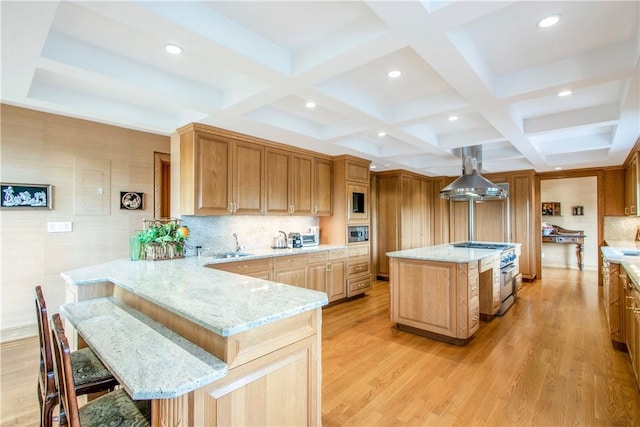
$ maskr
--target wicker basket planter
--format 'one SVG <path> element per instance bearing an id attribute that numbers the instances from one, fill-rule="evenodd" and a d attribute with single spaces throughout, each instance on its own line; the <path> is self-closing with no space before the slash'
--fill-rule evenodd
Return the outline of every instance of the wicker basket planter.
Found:
<path id="1" fill-rule="evenodd" d="M 187 234 L 183 234 L 180 228 L 185 229 L 185 227 L 180 227 L 180 219 L 170 218 L 157 218 L 150 220 L 143 220 L 144 230 L 140 233 L 142 246 L 142 259 L 154 261 L 180 258 L 184 258 L 185 250 L 185 243 L 188 233 L 188 229 L 186 230 Z"/>
<path id="2" fill-rule="evenodd" d="M 180 258 L 184 258 L 184 244 L 171 243 L 162 244 L 154 243 L 145 244 L 143 257 L 145 259 L 154 261 Z"/>

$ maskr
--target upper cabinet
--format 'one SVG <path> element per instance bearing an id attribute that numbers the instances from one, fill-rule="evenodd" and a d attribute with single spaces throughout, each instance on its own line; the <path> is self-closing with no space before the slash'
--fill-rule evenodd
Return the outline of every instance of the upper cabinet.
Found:
<path id="1" fill-rule="evenodd" d="M 625 215 L 626 198 L 626 185 L 622 185 L 626 180 L 626 170 L 622 168 L 617 168 L 615 169 L 605 169 L 603 175 L 603 183 L 604 191 L 602 192 L 604 197 L 604 216 L 618 216 Z"/>
<path id="2" fill-rule="evenodd" d="M 266 148 L 266 213 L 280 215 L 316 215 L 320 216 L 331 215 L 332 211 L 331 183 L 332 179 L 332 162 L 329 160 L 274 148 Z"/>
<path id="3" fill-rule="evenodd" d="M 630 162 L 625 171 L 625 183 L 626 193 L 625 202 L 626 200 L 624 211 L 625 215 L 630 215 L 635 216 L 639 215 L 640 210 L 638 209 L 638 205 L 640 198 L 638 193 L 640 189 L 639 181 L 640 175 L 638 171 L 639 165 L 638 152 L 635 152 L 632 157 Z"/>
<path id="4" fill-rule="evenodd" d="M 180 162 L 181 176 L 180 185 L 181 214 L 187 215 L 263 214 L 264 210 L 263 184 L 265 167 L 264 160 L 264 147 L 195 129 L 180 134 Z"/>

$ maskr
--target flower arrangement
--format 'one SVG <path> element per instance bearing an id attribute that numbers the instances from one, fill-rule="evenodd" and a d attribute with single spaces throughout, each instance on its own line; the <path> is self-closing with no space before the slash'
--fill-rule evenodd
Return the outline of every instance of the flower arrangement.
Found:
<path id="1" fill-rule="evenodd" d="M 179 258 L 184 257 L 186 241 L 189 236 L 189 229 L 185 226 L 180 226 L 180 220 L 176 219 L 167 219 L 160 218 L 151 220 L 143 220 L 144 225 L 144 229 L 137 234 L 142 246 L 142 257 L 149 260 L 157 260 Z"/>

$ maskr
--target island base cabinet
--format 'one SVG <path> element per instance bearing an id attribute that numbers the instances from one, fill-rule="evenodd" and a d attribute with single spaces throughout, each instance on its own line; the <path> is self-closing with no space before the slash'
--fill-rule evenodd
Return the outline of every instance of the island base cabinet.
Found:
<path id="1" fill-rule="evenodd" d="M 479 329 L 478 266 L 478 262 L 460 263 L 436 262 L 397 258 L 392 258 L 390 264 L 391 320 L 397 323 L 399 328 L 459 345 L 464 344 Z"/>

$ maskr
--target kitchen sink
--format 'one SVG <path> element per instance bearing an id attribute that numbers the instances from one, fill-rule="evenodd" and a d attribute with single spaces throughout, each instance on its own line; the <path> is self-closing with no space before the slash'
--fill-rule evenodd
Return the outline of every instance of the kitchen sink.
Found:
<path id="1" fill-rule="evenodd" d="M 620 253 L 624 256 L 639 256 L 640 254 L 640 250 L 624 250 Z"/>
<path id="2" fill-rule="evenodd" d="M 222 253 L 217 253 L 210 255 L 214 258 L 219 259 L 236 258 L 240 258 L 249 256 L 253 255 L 251 253 L 237 252 L 224 252 Z"/>

